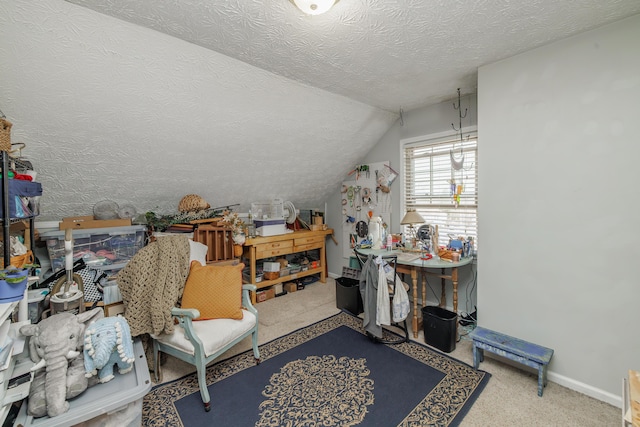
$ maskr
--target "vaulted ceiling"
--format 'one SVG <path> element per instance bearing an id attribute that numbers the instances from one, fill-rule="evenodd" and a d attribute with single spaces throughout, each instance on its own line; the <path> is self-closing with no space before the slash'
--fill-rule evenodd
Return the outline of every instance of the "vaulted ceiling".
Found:
<path id="1" fill-rule="evenodd" d="M 182 195 L 198 193 L 214 207 L 238 203 L 245 212 L 250 203 L 280 197 L 306 209 L 321 207 L 347 174 L 372 149 L 396 121 L 400 113 L 455 98 L 457 87 L 465 94 L 475 93 L 478 67 L 640 12 L 638 0 L 523 0 L 507 1 L 341 0 L 327 14 L 307 16 L 286 0 L 0 0 L 0 108 L 14 124 L 11 140 L 28 145 L 23 153 L 33 160 L 45 191 L 41 201 L 46 218 L 88 214 L 97 201 L 108 199 L 133 205 L 140 211 L 174 212 Z"/>
<path id="2" fill-rule="evenodd" d="M 326 14 L 313 16 L 304 14 L 288 0 L 156 0 L 152 1 L 110 0 L 66 0 L 105 14 L 156 30 L 215 51 L 279 75 L 389 111 L 409 110 L 451 99 L 459 87 L 466 93 L 475 92 L 478 67 L 548 43 L 640 12 L 640 4 L 634 0 L 585 0 L 569 1 L 537 0 L 497 1 L 404 0 L 394 1 L 366 0 L 341 0 Z"/>

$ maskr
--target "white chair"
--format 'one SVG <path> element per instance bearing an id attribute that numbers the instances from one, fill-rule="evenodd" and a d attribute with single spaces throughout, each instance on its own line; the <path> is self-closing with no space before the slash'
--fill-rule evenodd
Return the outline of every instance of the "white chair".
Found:
<path id="1" fill-rule="evenodd" d="M 229 319 L 217 319 L 193 321 L 200 317 L 200 313 L 197 309 L 187 308 L 173 308 L 171 313 L 178 322 L 173 333 L 169 334 L 152 335 L 153 341 L 153 348 L 154 370 L 156 382 L 161 382 L 160 352 L 166 353 L 186 362 L 196 366 L 199 386 L 202 399 L 206 412 L 211 410 L 210 398 L 206 382 L 206 369 L 207 365 L 248 336 L 252 334 L 252 343 L 253 353 L 257 363 L 259 363 L 258 334 L 258 313 L 251 303 L 250 291 L 256 291 L 256 286 L 245 284 L 242 288 L 243 317 L 239 320 Z"/>

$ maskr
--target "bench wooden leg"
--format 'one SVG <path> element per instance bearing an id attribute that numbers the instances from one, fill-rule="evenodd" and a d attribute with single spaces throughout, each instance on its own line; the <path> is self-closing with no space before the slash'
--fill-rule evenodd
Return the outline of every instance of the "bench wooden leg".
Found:
<path id="1" fill-rule="evenodd" d="M 538 396 L 542 397 L 543 393 L 543 389 L 546 385 L 546 369 L 547 365 L 540 364 L 538 368 Z"/>
<path id="2" fill-rule="evenodd" d="M 473 349 L 473 355 L 474 369 L 478 369 L 479 365 L 479 363 L 483 361 L 484 357 L 483 356 L 483 349 L 478 348 L 474 342 Z"/>

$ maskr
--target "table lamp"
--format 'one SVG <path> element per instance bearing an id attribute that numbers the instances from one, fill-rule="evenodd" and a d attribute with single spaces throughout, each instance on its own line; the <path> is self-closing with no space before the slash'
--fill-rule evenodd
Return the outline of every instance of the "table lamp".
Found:
<path id="1" fill-rule="evenodd" d="M 409 235 L 411 243 L 411 247 L 415 247 L 416 236 L 416 232 L 413 224 L 421 224 L 425 222 L 424 218 L 418 213 L 413 209 L 408 210 L 400 223 L 402 225 L 409 225 Z"/>

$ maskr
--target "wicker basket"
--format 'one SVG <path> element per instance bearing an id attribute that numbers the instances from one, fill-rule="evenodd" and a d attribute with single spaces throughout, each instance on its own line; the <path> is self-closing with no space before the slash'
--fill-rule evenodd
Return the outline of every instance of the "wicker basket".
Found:
<path id="1" fill-rule="evenodd" d="M 10 262 L 11 265 L 17 268 L 21 268 L 27 264 L 33 264 L 34 260 L 34 256 L 32 251 L 28 250 L 25 254 L 17 256 L 11 257 Z M 4 268 L 4 260 L 0 258 L 0 268 Z"/>
<path id="2" fill-rule="evenodd" d="M 193 194 L 188 194 L 182 198 L 179 204 L 178 208 L 179 212 L 194 212 L 209 209 L 210 206 L 201 196 Z"/>
<path id="3" fill-rule="evenodd" d="M 4 118 L 0 117 L 0 151 L 7 151 L 7 152 L 11 151 L 11 143 L 10 134 L 12 123 Z"/>

